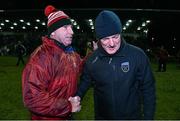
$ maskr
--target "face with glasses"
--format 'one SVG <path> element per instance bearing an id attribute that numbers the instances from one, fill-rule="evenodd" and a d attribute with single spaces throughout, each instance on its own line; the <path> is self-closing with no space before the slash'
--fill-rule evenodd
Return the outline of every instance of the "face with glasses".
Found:
<path id="1" fill-rule="evenodd" d="M 117 51 L 120 47 L 121 39 L 120 38 L 120 34 L 116 34 L 111 36 L 110 36 L 100 39 L 101 44 L 105 51 L 109 54 L 113 54 L 117 52 Z"/>

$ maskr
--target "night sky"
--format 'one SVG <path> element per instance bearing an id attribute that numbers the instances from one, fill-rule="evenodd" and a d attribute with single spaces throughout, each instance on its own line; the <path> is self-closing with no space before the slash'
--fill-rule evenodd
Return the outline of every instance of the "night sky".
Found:
<path id="1" fill-rule="evenodd" d="M 0 5 L 0 9 L 9 11 L 30 10 L 34 11 L 35 10 L 43 11 L 44 7 L 48 5 L 53 5 L 59 9 L 69 10 L 73 11 L 73 9 L 76 10 L 85 10 L 89 9 L 90 10 L 94 9 L 91 13 L 90 15 L 80 14 L 79 15 L 77 11 L 74 15 L 72 11 L 72 16 L 77 17 L 78 15 L 78 19 L 82 19 L 86 18 L 90 16 L 95 17 L 99 11 L 99 10 L 106 9 L 112 9 L 117 10 L 118 8 L 120 12 L 119 15 L 123 17 L 134 17 L 135 19 L 144 17 L 152 20 L 151 26 L 149 28 L 149 34 L 148 36 L 150 40 L 153 36 L 156 40 L 153 40 L 154 44 L 159 45 L 161 45 L 163 42 L 165 46 L 170 48 L 174 45 L 176 45 L 179 49 L 180 43 L 180 33 L 179 29 L 180 25 L 180 8 L 178 2 L 178 0 L 26 0 L 22 1 L 18 0 L 4 0 Z M 138 12 L 137 9 L 141 9 L 143 11 Z"/>

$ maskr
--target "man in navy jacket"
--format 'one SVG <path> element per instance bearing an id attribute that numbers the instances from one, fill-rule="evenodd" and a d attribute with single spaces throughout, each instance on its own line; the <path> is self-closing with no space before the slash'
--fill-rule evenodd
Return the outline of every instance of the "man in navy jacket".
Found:
<path id="1" fill-rule="evenodd" d="M 119 18 L 114 12 L 105 10 L 100 12 L 96 19 L 95 24 L 95 30 L 97 39 L 99 40 L 98 45 L 98 49 L 94 51 L 92 55 L 87 59 L 81 78 L 81 80 L 78 91 L 77 90 L 77 95 L 82 99 L 91 84 L 93 84 L 94 90 L 95 119 L 107 120 L 108 119 L 114 120 L 127 119 L 148 119 L 150 120 L 154 118 L 156 100 L 155 91 L 155 81 L 150 65 L 149 60 L 143 50 L 127 43 L 125 41 L 121 36 L 122 28 L 121 22 Z"/>

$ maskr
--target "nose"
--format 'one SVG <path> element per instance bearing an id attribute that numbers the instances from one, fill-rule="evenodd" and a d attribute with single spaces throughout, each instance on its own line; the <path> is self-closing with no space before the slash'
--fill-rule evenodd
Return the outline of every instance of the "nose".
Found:
<path id="1" fill-rule="evenodd" d="M 109 44 L 110 46 L 114 46 L 114 42 L 112 38 L 109 39 Z"/>

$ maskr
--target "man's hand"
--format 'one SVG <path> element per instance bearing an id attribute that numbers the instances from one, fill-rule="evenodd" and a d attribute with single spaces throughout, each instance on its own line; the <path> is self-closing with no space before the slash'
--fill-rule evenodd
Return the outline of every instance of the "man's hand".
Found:
<path id="1" fill-rule="evenodd" d="M 98 40 L 97 42 L 93 41 L 93 50 L 96 50 L 98 47 Z"/>
<path id="2" fill-rule="evenodd" d="M 72 106 L 72 111 L 70 112 L 79 112 L 81 109 L 80 100 L 82 99 L 78 96 L 74 96 L 76 97 L 69 97 L 68 102 L 69 100 Z"/>

